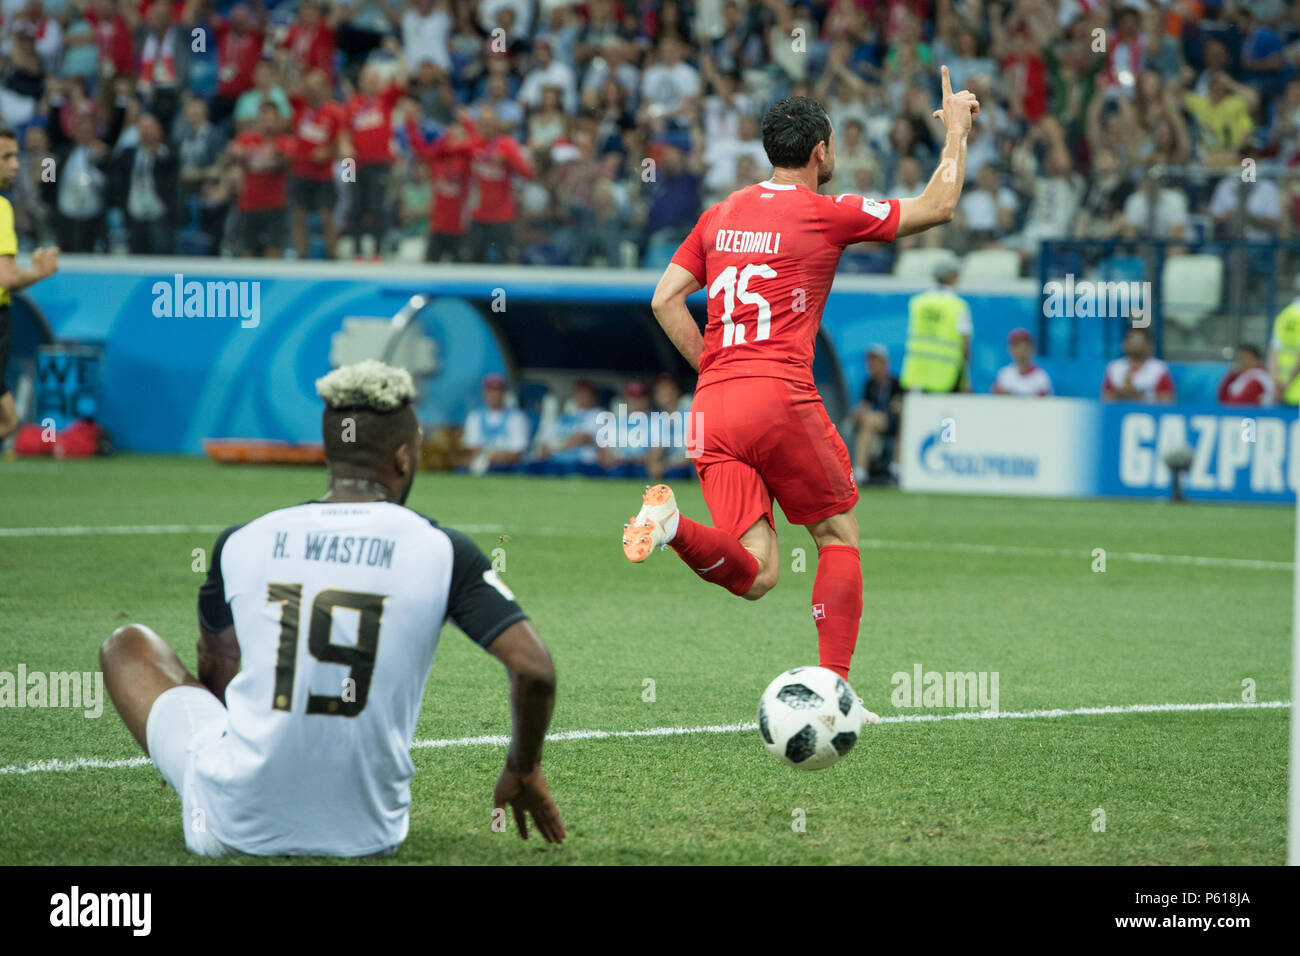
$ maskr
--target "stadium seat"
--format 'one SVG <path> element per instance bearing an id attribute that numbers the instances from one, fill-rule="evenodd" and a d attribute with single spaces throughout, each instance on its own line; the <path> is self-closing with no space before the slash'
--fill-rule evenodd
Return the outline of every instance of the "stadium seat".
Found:
<path id="1" fill-rule="evenodd" d="M 933 281 L 934 268 L 941 262 L 952 258 L 953 254 L 945 249 L 937 248 L 935 249 L 908 249 L 900 253 L 894 264 L 893 275 L 897 278 L 929 284 Z"/>
<path id="2" fill-rule="evenodd" d="M 1021 265 L 1019 254 L 1013 250 L 1003 249 L 987 249 L 973 251 L 967 254 L 961 263 L 958 280 L 959 284 L 965 284 L 973 280 L 977 282 L 1013 280 L 1019 278 Z"/>
<path id="3" fill-rule="evenodd" d="M 1195 254 L 1171 257 L 1165 263 L 1162 279 L 1162 301 L 1164 317 L 1187 329 L 1193 329 L 1220 307 L 1223 287 L 1223 260 L 1217 255 Z"/>

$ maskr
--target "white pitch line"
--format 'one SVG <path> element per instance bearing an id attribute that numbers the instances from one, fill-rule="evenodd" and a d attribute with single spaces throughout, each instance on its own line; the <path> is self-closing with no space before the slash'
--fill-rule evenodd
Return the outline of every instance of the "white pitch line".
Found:
<path id="1" fill-rule="evenodd" d="M 79 525 L 19 528 L 0 528 L 0 538 L 46 537 L 57 536 L 134 535 L 155 535 L 205 533 L 219 533 L 230 525 L 219 524 L 205 525 L 170 524 L 166 525 L 137 525 L 91 526 Z M 456 526 L 456 530 L 472 533 L 501 533 L 506 530 L 504 526 L 497 524 L 469 524 Z"/>
<path id="2" fill-rule="evenodd" d="M 97 526 L 72 525 L 66 526 L 18 528 L 0 528 L 0 538 L 44 537 L 57 536 L 134 535 L 150 535 L 196 533 L 215 533 L 223 530 L 229 525 L 193 525 L 171 524 L 169 525 L 131 525 Z"/>
<path id="3" fill-rule="evenodd" d="M 1067 558 L 1072 559 L 1093 559 L 1092 551 L 1085 550 L 1044 548 L 1029 546 L 995 545 L 955 542 L 915 542 L 880 539 L 859 539 L 860 546 L 873 549 L 886 549 L 957 552 L 996 555 Z M 1107 558 L 1129 560 L 1134 562 L 1259 570 L 1292 571 L 1294 566 L 1293 562 L 1226 557 L 1114 551 L 1107 551 Z"/>
<path id="4" fill-rule="evenodd" d="M 980 554 L 998 556 L 1043 557 L 1091 560 L 1093 556 L 1090 550 L 956 542 L 910 541 L 866 538 L 858 540 L 861 547 L 876 550 L 907 550 Z M 112 535 L 159 535 L 221 532 L 229 525 L 172 525 L 63 526 L 20 528 L 0 528 L 0 538 Z M 1145 563 L 1268 571 L 1293 571 L 1293 562 L 1217 556 L 1207 556 L 1119 551 L 1109 551 L 1106 558 Z M 517 533 L 564 537 L 608 538 L 604 532 L 581 528 L 533 527 Z M 491 523 L 453 525 L 456 529 L 466 533 L 501 534 L 510 531 L 505 525 Z"/>
<path id="5" fill-rule="evenodd" d="M 1176 713 L 1290 708 L 1291 702 L 1276 700 L 1260 702 L 1226 702 L 1117 705 L 1010 712 L 966 712 L 939 714 L 910 714 L 882 717 L 879 724 L 895 724 L 966 720 L 1027 719 L 1051 719 L 1073 716 L 1101 716 L 1122 714 Z M 753 731 L 759 726 L 754 721 L 730 724 L 687 727 L 664 727 L 620 731 L 586 730 L 564 731 L 547 735 L 546 742 L 600 739 L 678 736 L 697 734 L 720 734 Z M 151 762 L 146 756 L 111 760 L 85 757 L 43 760 L 24 764 L 0 766 L 0 776 L 96 769 L 121 769 L 148 766 Z M 414 740 L 411 749 L 434 749 L 479 746 L 503 746 L 510 743 L 511 738 L 502 734 L 461 738 Z"/>

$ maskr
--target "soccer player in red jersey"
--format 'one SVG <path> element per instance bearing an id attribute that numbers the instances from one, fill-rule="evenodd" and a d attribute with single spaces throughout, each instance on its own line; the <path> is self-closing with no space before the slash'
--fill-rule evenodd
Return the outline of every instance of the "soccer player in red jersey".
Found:
<path id="1" fill-rule="evenodd" d="M 639 514 L 625 526 L 623 541 L 626 558 L 641 562 L 657 547 L 670 546 L 701 578 L 753 601 L 775 586 L 780 562 L 771 502 L 778 501 L 790 522 L 806 526 L 818 547 L 818 565 L 812 592 L 812 613 L 818 632 L 821 665 L 847 678 L 863 606 L 858 524 L 854 510 L 858 494 L 847 449 L 828 417 L 811 375 L 816 333 L 843 247 L 863 241 L 889 241 L 951 221 L 964 181 L 967 137 L 980 104 L 970 91 L 952 92 L 946 66 L 941 70 L 942 108 L 934 112 L 948 130 L 939 166 L 921 196 L 880 202 L 857 195 L 821 196 L 816 189 L 831 178 L 835 161 L 833 129 L 823 105 L 805 97 L 791 97 L 773 104 L 763 119 L 763 144 L 775 171 L 769 180 L 738 190 L 705 212 L 674 256 L 654 291 L 652 309 L 667 335 L 700 375 L 687 428 L 713 528 L 680 515 L 668 485 L 648 488 Z M 687 297 L 703 287 L 708 293 L 708 320 L 702 336 L 686 306 Z"/>

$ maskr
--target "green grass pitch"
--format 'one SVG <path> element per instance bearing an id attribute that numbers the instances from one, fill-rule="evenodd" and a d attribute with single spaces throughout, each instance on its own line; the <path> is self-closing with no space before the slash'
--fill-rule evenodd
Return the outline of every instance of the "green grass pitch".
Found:
<path id="1" fill-rule="evenodd" d="M 882 724 L 866 728 L 856 750 L 830 770 L 801 774 L 771 759 L 754 730 L 553 741 L 546 746 L 545 768 L 570 832 L 562 848 L 491 830 L 491 793 L 505 750 L 493 744 L 417 748 L 410 837 L 390 863 L 862 863 L 1281 864 L 1285 855 L 1287 708 Z M 913 669 L 997 672 L 1002 713 L 1115 705 L 1227 702 L 1288 700 L 1293 513 L 1289 509 L 925 496 L 865 489 L 857 510 L 864 540 L 865 610 L 851 681 L 868 706 L 886 718 L 908 713 L 891 705 L 892 674 Z M 637 507 L 640 483 L 425 475 L 418 477 L 410 505 L 450 526 L 466 526 L 485 551 L 504 548 L 505 575 L 554 655 L 561 683 L 552 731 L 692 728 L 752 721 L 761 689 L 787 667 L 816 662 L 816 637 L 808 606 L 817 557 L 804 530 L 781 523 L 782 578 L 775 591 L 752 605 L 698 580 L 671 552 L 630 567 L 618 548 L 620 525 Z M 0 671 L 93 670 L 98 643 L 117 625 L 138 620 L 155 627 L 193 668 L 197 585 L 193 549 L 210 550 L 216 533 L 184 529 L 240 522 L 323 492 L 324 470 L 213 466 L 202 460 L 124 456 L 107 461 L 0 462 Z M 99 720 L 61 709 L 0 709 L 0 864 L 186 863 L 178 800 L 151 766 L 13 773 L 39 760 L 137 757 L 133 741 L 109 704 Z M 416 738 L 431 740 L 509 733 L 506 687 L 500 664 L 448 627 L 426 691 Z M 167 533 L 15 534 L 10 528 L 183 525 Z M 684 513 L 708 520 L 697 485 L 676 488 Z M 1105 549 L 1106 571 L 1096 571 L 1095 549 Z M 1153 555 L 1241 559 L 1199 562 Z"/>

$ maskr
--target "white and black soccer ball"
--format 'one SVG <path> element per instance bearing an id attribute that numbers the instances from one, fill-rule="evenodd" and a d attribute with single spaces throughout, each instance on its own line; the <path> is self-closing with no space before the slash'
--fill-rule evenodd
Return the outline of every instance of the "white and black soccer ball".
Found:
<path id="1" fill-rule="evenodd" d="M 834 672 L 818 666 L 805 666 L 787 671 L 771 682 L 760 699 L 758 716 L 760 733 L 767 749 L 786 764 L 801 770 L 823 769 L 836 762 L 853 748 L 864 724 L 866 714 L 851 686 Z"/>

